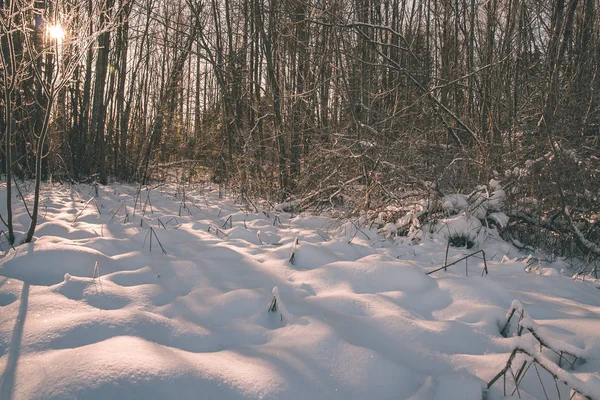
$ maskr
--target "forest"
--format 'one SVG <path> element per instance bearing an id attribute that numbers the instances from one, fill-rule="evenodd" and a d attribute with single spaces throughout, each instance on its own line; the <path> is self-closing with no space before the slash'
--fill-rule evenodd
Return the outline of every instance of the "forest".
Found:
<path id="1" fill-rule="evenodd" d="M 129 399 L 400 400 L 600 399 L 600 0 L 0 0 L 0 400 Z"/>
<path id="2" fill-rule="evenodd" d="M 76 183 L 147 182 L 168 179 L 184 181 L 205 178 L 235 191 L 243 198 L 285 202 L 296 211 L 344 206 L 351 213 L 385 214 L 383 218 L 393 222 L 425 198 L 428 204 L 414 217 L 421 223 L 438 218 L 444 211 L 439 198 L 452 193 L 480 193 L 491 178 L 501 181 L 507 195 L 504 210 L 512 221 L 501 232 L 517 246 L 547 249 L 554 254 L 596 258 L 600 256 L 600 6 L 599 0 L 33 0 L 1 0 L 0 5 L 0 108 L 1 172 L 7 184 L 8 215 L 3 222 L 13 242 L 10 204 L 21 181 L 36 181 L 31 215 L 37 217 L 40 185 L 47 181 Z"/>

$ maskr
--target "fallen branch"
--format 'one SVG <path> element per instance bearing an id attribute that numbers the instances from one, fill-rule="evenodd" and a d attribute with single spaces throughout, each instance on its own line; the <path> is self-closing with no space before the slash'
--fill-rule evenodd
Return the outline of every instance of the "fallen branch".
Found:
<path id="1" fill-rule="evenodd" d="M 565 233 L 551 221 L 538 218 L 532 215 L 527 214 L 520 212 L 507 213 L 507 216 L 512 220 L 520 221 L 536 227 L 546 229 L 555 233 L 562 235 Z"/>
<path id="2" fill-rule="evenodd" d="M 502 336 L 507 337 L 510 326 L 510 322 L 515 315 L 520 316 L 517 325 L 517 336 L 522 336 L 523 331 L 529 331 L 540 345 L 548 349 L 559 357 L 558 365 L 562 368 L 562 359 L 566 360 L 573 369 L 578 360 L 585 363 L 585 357 L 580 349 L 568 343 L 551 338 L 542 333 L 537 323 L 528 315 L 523 306 L 518 300 L 514 300 L 507 314 L 507 320 L 501 331 Z M 565 355 L 572 357 L 572 361 L 565 357 Z"/>
<path id="3" fill-rule="evenodd" d="M 309 194 L 298 202 L 300 211 L 305 210 L 316 204 L 320 202 L 331 202 L 333 194 L 325 195 L 326 199 L 321 196 L 328 192 L 333 193 L 341 193 L 346 186 L 360 180 L 364 178 L 364 175 L 360 175 L 347 181 L 336 185 L 330 185 L 324 188 L 318 190 Z"/>
<path id="4" fill-rule="evenodd" d="M 523 363 L 516 374 L 513 372 L 512 365 L 517 355 L 522 354 L 527 356 L 532 360 L 530 362 L 538 365 L 548 372 L 553 378 L 555 383 L 559 382 L 563 383 L 573 391 L 587 399 L 592 400 L 598 398 L 596 391 L 591 386 L 589 382 L 584 382 L 558 366 L 543 355 L 540 351 L 536 350 L 533 346 L 529 346 L 525 343 L 519 343 L 513 350 L 504 368 L 495 376 L 490 380 L 487 386 L 488 391 L 500 377 L 504 377 L 504 396 L 506 396 L 506 374 L 510 371 L 516 386 L 515 390 L 517 390 L 527 370 L 524 370 L 527 361 Z M 560 393 L 557 385 L 558 396 L 560 400 Z"/>

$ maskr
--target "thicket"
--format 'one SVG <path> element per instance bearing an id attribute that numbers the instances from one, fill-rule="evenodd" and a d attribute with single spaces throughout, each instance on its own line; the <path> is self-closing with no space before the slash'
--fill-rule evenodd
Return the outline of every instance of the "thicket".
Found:
<path id="1" fill-rule="evenodd" d="M 0 87 L 4 95 L 0 98 L 1 170 L 10 188 L 12 180 L 32 178 L 106 183 L 111 179 L 142 182 L 161 178 L 165 170 L 185 171 L 184 178 L 192 180 L 208 174 L 212 180 L 235 189 L 244 197 L 288 201 L 296 210 L 344 205 L 351 211 L 387 211 L 390 219 L 425 198 L 439 205 L 419 215 L 424 220 L 443 213 L 443 195 L 468 192 L 495 177 L 508 193 L 504 210 L 512 218 L 502 233 L 527 246 L 542 247 L 559 255 L 600 256 L 600 0 L 230 0 L 45 0 L 4 0 L 0 2 Z M 60 40 L 48 34 L 49 28 L 60 24 L 66 33 Z"/>

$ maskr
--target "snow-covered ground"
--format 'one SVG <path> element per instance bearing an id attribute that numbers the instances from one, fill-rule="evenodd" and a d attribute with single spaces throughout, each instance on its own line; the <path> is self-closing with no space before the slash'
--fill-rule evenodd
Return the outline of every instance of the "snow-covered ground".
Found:
<path id="1" fill-rule="evenodd" d="M 43 192 L 42 218 L 33 243 L 10 249 L 4 237 L 0 266 L 0 399 L 13 399 L 461 399 L 502 398 L 502 377 L 486 392 L 487 382 L 503 369 L 515 344 L 540 350 L 532 334 L 505 338 L 500 333 L 511 305 L 522 305 L 527 313 L 523 326 L 534 326 L 554 347 L 564 345 L 586 359 L 572 370 L 557 371 L 587 390 L 589 396 L 600 399 L 600 292 L 594 284 L 570 279 L 559 272 L 560 266 L 527 274 L 522 254 L 489 230 L 478 249 L 449 249 L 449 262 L 482 248 L 486 252 L 489 275 L 481 276 L 483 259 L 469 258 L 467 277 L 464 262 L 430 275 L 425 274 L 443 264 L 446 248 L 445 231 L 470 221 L 460 216 L 444 222 L 431 234 L 422 234 L 419 241 L 378 235 L 376 228 L 353 221 L 324 217 L 248 210 L 231 199 L 219 200 L 216 192 L 206 188 L 187 188 L 164 186 L 136 194 L 136 187 L 117 185 L 100 188 L 98 199 L 90 187 L 46 187 Z M 552 377 L 535 364 L 527 373 L 518 393 L 524 398 L 558 398 Z M 15 216 L 17 225 L 29 222 L 26 212 L 20 205 Z M 508 394 L 515 388 L 510 372 L 506 381 Z M 560 383 L 561 398 L 569 398 L 569 389 Z M 275 293 L 277 298 L 276 311 L 268 312 Z M 553 362 L 559 360 L 546 349 L 542 352 Z M 541 386 L 534 368 L 538 369 L 545 388 Z"/>

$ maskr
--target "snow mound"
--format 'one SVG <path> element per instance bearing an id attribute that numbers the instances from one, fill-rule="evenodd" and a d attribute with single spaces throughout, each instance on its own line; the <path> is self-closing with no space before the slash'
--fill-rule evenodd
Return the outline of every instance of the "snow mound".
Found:
<path id="1" fill-rule="evenodd" d="M 182 211 L 181 189 L 167 185 L 141 192 L 152 203 L 152 209 L 141 210 L 134 186 L 99 187 L 98 206 L 83 208 L 92 192 L 79 187 L 43 191 L 48 209 L 35 242 L 3 252 L 0 261 L 0 399 L 160 399 L 164 398 L 265 399 L 480 399 L 490 379 L 503 368 L 516 342 L 499 334 L 511 305 L 525 307 L 535 327 L 563 347 L 585 357 L 586 363 L 568 372 L 595 394 L 600 389 L 600 297 L 594 285 L 553 274 L 529 274 L 518 250 L 497 238 L 489 241 L 489 233 L 463 196 L 445 197 L 447 217 L 434 226 L 418 228 L 422 240 L 401 239 L 394 224 L 386 223 L 381 231 L 363 221 L 287 214 L 289 203 L 272 210 L 251 212 L 208 188 L 186 187 L 186 209 Z M 464 262 L 430 276 L 426 272 L 464 257 L 470 250 L 450 247 L 446 255 L 446 242 L 451 235 L 468 235 L 486 252 L 489 276 L 465 276 Z M 542 397 L 538 382 L 525 380 L 520 389 L 525 399 Z M 496 192 L 501 200 L 500 182 L 490 182 L 491 197 L 485 199 L 489 211 Z M 470 257 L 467 266 L 481 271 L 483 259 Z M 488 398 L 501 398 L 501 388 L 492 387 L 487 393 Z M 274 295 L 278 300 L 277 312 L 268 312 Z M 16 221 L 24 220 L 27 210 L 16 210 Z M 503 224 L 499 210 L 491 217 Z"/>

